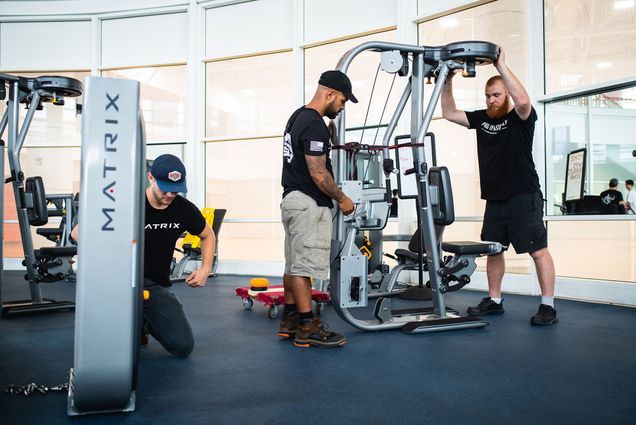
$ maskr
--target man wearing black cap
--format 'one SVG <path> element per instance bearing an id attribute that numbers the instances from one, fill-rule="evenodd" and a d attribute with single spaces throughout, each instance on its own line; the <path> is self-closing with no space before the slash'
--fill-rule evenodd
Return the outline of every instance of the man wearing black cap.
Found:
<path id="1" fill-rule="evenodd" d="M 342 111 L 347 100 L 357 103 L 349 78 L 339 70 L 325 71 L 319 79 L 318 87 L 311 101 L 293 113 L 286 125 L 283 142 L 283 168 L 282 173 L 283 199 L 281 203 L 281 215 L 285 233 L 285 266 L 284 277 L 285 307 L 279 330 L 279 337 L 294 338 L 294 345 L 302 347 L 337 347 L 346 344 L 344 336 L 328 330 L 318 317 L 314 317 L 312 309 L 311 278 L 324 280 L 329 278 L 329 268 L 332 216 L 330 211 L 335 200 L 343 214 L 348 215 L 354 211 L 354 204 L 335 183 L 330 159 L 332 122 L 328 128 L 322 117 L 333 119 Z"/>
<path id="2" fill-rule="evenodd" d="M 180 302 L 173 293 L 167 289 L 170 285 L 170 270 L 175 244 L 184 231 L 201 238 L 202 266 L 186 277 L 186 284 L 192 287 L 201 287 L 205 285 L 212 267 L 215 237 L 200 211 L 194 204 L 178 194 L 187 192 L 186 181 L 186 171 L 182 162 L 174 155 L 164 154 L 155 159 L 147 176 L 150 184 L 146 191 L 144 261 L 145 289 L 150 291 L 150 298 L 144 302 L 144 327 L 165 349 L 175 356 L 186 357 L 190 354 L 194 346 L 192 331 Z"/>
<path id="3" fill-rule="evenodd" d="M 603 214 L 625 214 L 625 203 L 621 192 L 617 190 L 618 183 L 618 179 L 612 178 L 609 182 L 609 188 L 604 191 L 600 193 L 601 203 L 600 212 Z"/>
<path id="4" fill-rule="evenodd" d="M 178 194 L 187 192 L 185 167 L 178 157 L 170 154 L 163 154 L 156 158 L 147 174 L 149 185 L 146 190 L 144 246 L 144 289 L 149 291 L 149 298 L 143 302 L 143 344 L 149 333 L 169 352 L 177 357 L 188 357 L 194 347 L 193 334 L 182 305 L 175 295 L 167 289 L 171 286 L 170 277 L 170 270 L 175 246 L 182 233 L 186 231 L 193 235 L 197 235 L 201 240 L 202 266 L 186 277 L 186 284 L 192 287 L 201 287 L 205 285 L 212 266 L 215 242 L 215 236 L 199 209 L 191 202 Z M 74 227 L 71 237 L 78 241 L 79 226 Z"/>

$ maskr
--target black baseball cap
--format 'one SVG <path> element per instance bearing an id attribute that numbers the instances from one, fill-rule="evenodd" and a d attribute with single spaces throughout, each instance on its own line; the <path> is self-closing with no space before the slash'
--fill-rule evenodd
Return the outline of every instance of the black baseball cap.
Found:
<path id="1" fill-rule="evenodd" d="M 153 161 L 150 172 L 155 179 L 160 190 L 164 192 L 174 192 L 183 193 L 187 192 L 186 179 L 186 173 L 185 166 L 178 157 L 170 154 L 162 154 Z"/>
<path id="2" fill-rule="evenodd" d="M 350 80 L 347 75 L 342 72 L 338 70 L 330 70 L 322 73 L 320 78 L 318 84 L 337 90 L 341 92 L 345 95 L 346 99 L 354 103 L 358 103 L 357 98 L 353 95 L 352 90 L 352 85 Z"/>
<path id="3" fill-rule="evenodd" d="M 618 186 L 618 179 L 616 178 L 612 178 L 611 180 L 610 178 L 609 185 L 610 187 L 614 187 Z"/>

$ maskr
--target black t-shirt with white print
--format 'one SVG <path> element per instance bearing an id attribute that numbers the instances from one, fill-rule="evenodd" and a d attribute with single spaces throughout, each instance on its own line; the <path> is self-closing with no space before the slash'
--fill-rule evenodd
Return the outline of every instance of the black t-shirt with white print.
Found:
<path id="1" fill-rule="evenodd" d="M 610 214 L 618 214 L 616 213 L 624 214 L 624 207 L 619 203 L 623 201 L 623 197 L 621 192 L 615 189 L 610 188 L 600 193 L 601 203 L 601 213 Z"/>
<path id="2" fill-rule="evenodd" d="M 194 235 L 200 234 L 204 229 L 206 225 L 205 219 L 197 207 L 191 202 L 181 196 L 177 195 L 171 204 L 166 209 L 154 209 L 146 198 L 145 214 L 144 253 L 144 276 L 154 282 L 163 286 L 170 286 L 170 268 L 176 242 L 184 231 Z"/>
<path id="3" fill-rule="evenodd" d="M 466 113 L 470 129 L 476 129 L 480 176 L 481 198 L 487 200 L 506 200 L 521 194 L 538 192 L 541 188 L 532 155 L 532 147 L 535 124 L 537 117 L 536 111 L 532 108 L 530 115 L 525 121 L 520 118 L 514 109 L 504 116 L 497 119 L 490 119 L 484 109 Z"/>
<path id="4" fill-rule="evenodd" d="M 331 148 L 327 126 L 318 112 L 314 109 L 303 106 L 293 113 L 287 123 L 285 130 L 283 142 L 283 165 L 281 183 L 283 187 L 283 198 L 289 193 L 295 190 L 301 191 L 315 200 L 317 205 L 332 208 L 333 204 L 332 199 L 319 189 L 310 176 L 304 155 L 317 156 L 326 155 L 326 168 L 333 177 L 332 163 L 329 156 Z"/>

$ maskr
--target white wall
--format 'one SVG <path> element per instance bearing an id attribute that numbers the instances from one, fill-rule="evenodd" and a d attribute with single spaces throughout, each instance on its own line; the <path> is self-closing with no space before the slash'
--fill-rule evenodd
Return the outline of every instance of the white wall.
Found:
<path id="1" fill-rule="evenodd" d="M 89 19 L 83 21 L 49 22 L 0 22 L 0 69 L 5 70 L 75 70 L 90 69 L 91 47 L 91 23 Z"/>
<path id="2" fill-rule="evenodd" d="M 475 5 L 487 2 L 483 0 L 441 0 L 437 1 L 429 0 L 417 0 L 418 4 L 418 14 L 420 17 L 424 17 L 437 14 L 443 12 L 468 5 Z"/>
<path id="3" fill-rule="evenodd" d="M 353 34 L 361 33 L 382 28 L 397 25 L 397 0 L 304 0 L 304 36 L 305 44 L 309 44 Z"/>
<path id="4" fill-rule="evenodd" d="M 101 67 L 109 67 L 186 62 L 188 54 L 188 17 L 186 12 L 104 20 L 102 20 L 101 43 Z"/>
<path id="5" fill-rule="evenodd" d="M 215 7 L 206 10 L 205 35 L 205 55 L 209 58 L 214 58 L 291 48 L 293 44 L 293 0 L 264 0 L 256 2 L 240 3 L 221 7 Z"/>

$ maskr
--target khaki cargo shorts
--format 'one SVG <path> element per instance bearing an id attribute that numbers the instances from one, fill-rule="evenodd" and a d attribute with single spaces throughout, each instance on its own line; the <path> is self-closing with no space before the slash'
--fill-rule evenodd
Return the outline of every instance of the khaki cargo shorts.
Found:
<path id="1" fill-rule="evenodd" d="M 281 217 L 285 232 L 285 274 L 295 276 L 304 276 L 322 280 L 329 279 L 329 268 L 332 222 L 331 213 L 329 207 L 321 207 L 309 196 L 299 191 L 293 191 L 283 198 L 281 205 Z"/>

